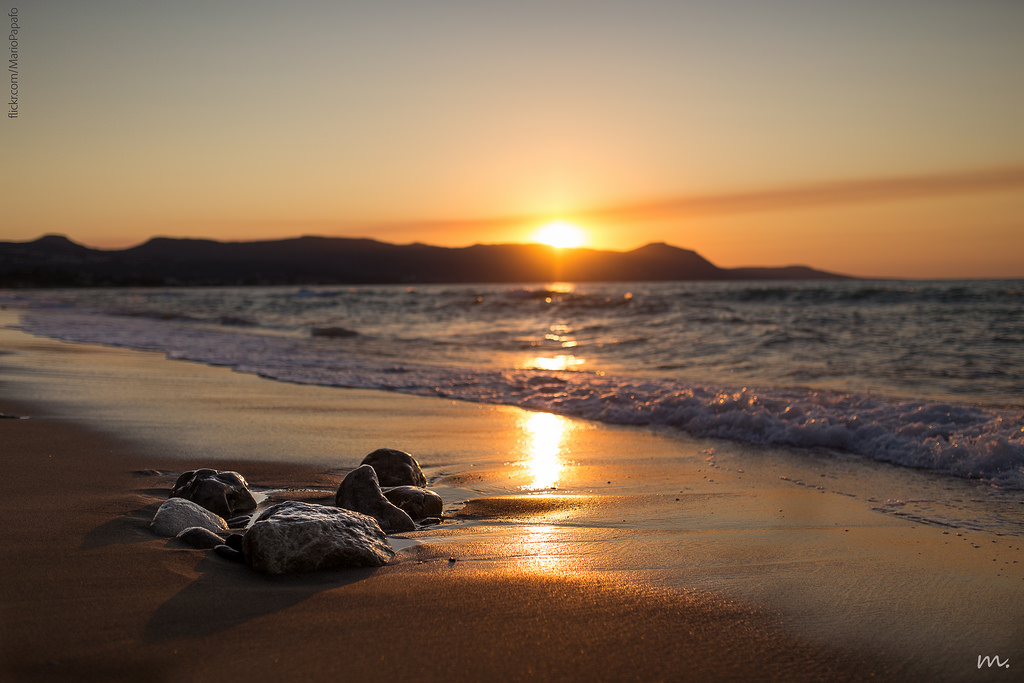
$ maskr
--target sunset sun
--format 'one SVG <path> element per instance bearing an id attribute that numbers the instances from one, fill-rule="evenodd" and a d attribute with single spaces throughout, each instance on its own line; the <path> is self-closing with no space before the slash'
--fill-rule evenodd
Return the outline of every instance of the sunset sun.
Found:
<path id="1" fill-rule="evenodd" d="M 530 237 L 533 241 L 557 248 L 572 248 L 581 246 L 587 242 L 587 236 L 583 229 L 572 223 L 561 220 L 557 220 L 544 224 Z"/>

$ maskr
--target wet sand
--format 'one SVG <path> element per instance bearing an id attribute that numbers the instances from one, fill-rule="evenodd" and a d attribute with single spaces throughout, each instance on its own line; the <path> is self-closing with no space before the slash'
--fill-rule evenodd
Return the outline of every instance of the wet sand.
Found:
<path id="1" fill-rule="evenodd" d="M 8 680 L 249 680 L 302 680 L 329 675 L 365 680 L 391 680 L 409 675 L 428 680 L 672 680 L 691 675 L 707 678 L 815 678 L 825 673 L 854 678 L 866 670 L 864 661 L 846 652 L 826 653 L 781 633 L 766 615 L 706 596 L 685 596 L 613 580 L 588 571 L 538 572 L 515 557 L 492 556 L 487 563 L 474 562 L 460 544 L 423 544 L 403 551 L 393 564 L 378 570 L 351 570 L 271 579 L 173 540 L 154 536 L 146 527 L 174 478 L 150 470 L 199 464 L 140 457 L 134 448 L 99 433 L 37 414 L 31 420 L 7 420 L 2 424 L 7 475 L 0 487 L 5 504 L 0 510 L 3 528 L 10 530 L 3 588 L 1 671 Z M 300 487 L 322 482 L 321 472 L 293 465 L 224 462 L 245 470 L 253 481 Z M 24 406 L 4 402 L 4 412 L 24 412 Z"/>
<path id="2" fill-rule="evenodd" d="M 5 476 L 0 479 L 0 522 L 8 532 L 0 606 L 0 678 L 7 680 L 111 679 L 194 680 L 300 680 L 330 675 L 374 681 L 406 676 L 451 680 L 800 680 L 935 679 L 1010 680 L 1010 671 L 976 668 L 979 653 L 1022 661 L 1024 558 L 1019 537 L 953 531 L 874 511 L 854 485 L 878 474 L 877 468 L 808 487 L 811 477 L 838 469 L 803 456 L 752 457 L 741 448 L 628 429 L 536 418 L 525 411 L 371 392 L 288 385 L 144 353 L 54 342 L 2 328 L 0 338 L 0 412 L 31 415 L 31 420 L 0 419 Z M 413 452 L 446 502 L 446 523 L 416 533 L 387 567 L 269 578 L 149 532 L 147 525 L 178 472 L 201 466 L 240 470 L 255 487 L 308 499 L 324 498 L 365 453 L 384 445 Z M 558 489 L 543 489 L 553 475 Z"/>

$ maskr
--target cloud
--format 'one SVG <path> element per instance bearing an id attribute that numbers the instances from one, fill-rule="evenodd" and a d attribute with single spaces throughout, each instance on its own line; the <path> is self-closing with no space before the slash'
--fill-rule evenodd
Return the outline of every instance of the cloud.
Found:
<path id="1" fill-rule="evenodd" d="M 802 209 L 826 206 L 912 199 L 938 198 L 947 196 L 1024 189 L 1024 165 L 940 174 L 900 176 L 844 180 L 724 193 L 666 197 L 587 208 L 565 212 L 559 217 L 579 221 L 622 222 L 677 219 L 692 217 Z M 552 215 L 513 215 L 487 218 L 443 220 L 416 222 L 417 226 L 428 228 L 493 228 L 532 224 L 552 219 Z"/>
<path id="2" fill-rule="evenodd" d="M 685 196 L 597 208 L 573 214 L 579 218 L 633 220 L 669 218 L 676 216 L 707 215 L 799 209 L 822 206 L 910 199 L 943 197 L 953 194 L 968 194 L 1024 188 L 1024 166 L 954 173 L 847 180 L 729 193 Z"/>

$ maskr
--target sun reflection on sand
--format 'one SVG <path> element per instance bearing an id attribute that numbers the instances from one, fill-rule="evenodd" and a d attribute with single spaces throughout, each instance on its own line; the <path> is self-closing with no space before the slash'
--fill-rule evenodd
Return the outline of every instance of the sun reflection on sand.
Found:
<path id="1" fill-rule="evenodd" d="M 561 455 L 561 448 L 569 420 L 552 414 L 539 412 L 531 414 L 524 419 L 523 426 L 530 439 L 526 464 L 532 481 L 523 489 L 536 491 L 556 488 L 563 466 Z"/>
<path id="2" fill-rule="evenodd" d="M 529 556 L 534 569 L 543 573 L 550 573 L 558 570 L 566 550 L 564 542 L 560 540 L 556 530 L 548 526 L 530 526 L 525 528 L 525 534 L 522 540 L 524 554 Z"/>

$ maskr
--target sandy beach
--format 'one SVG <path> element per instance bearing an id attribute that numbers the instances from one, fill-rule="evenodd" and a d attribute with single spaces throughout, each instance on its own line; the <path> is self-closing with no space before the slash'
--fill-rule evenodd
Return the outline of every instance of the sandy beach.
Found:
<path id="1" fill-rule="evenodd" d="M 189 3 L 99 0 L 8 5 L 0 237 L 0 683 L 105 681 L 189 683 L 576 683 L 688 681 L 1024 683 L 1024 87 L 1024 0 L 978 2 L 639 1 Z"/>
<path id="2" fill-rule="evenodd" d="M 614 428 L 556 417 L 553 425 L 524 410 L 378 392 L 292 385 L 136 351 L 54 342 L 9 329 L 17 315 L 0 311 L 0 411 L 30 419 L 0 419 L 2 522 L 7 534 L 0 611 L 0 677 L 4 680 L 311 680 L 333 675 L 358 680 L 686 680 L 1011 680 L 1014 668 L 978 667 L 979 654 L 1024 663 L 1024 545 L 1019 536 L 939 526 L 883 510 L 887 495 L 923 498 L 931 486 L 962 489 L 964 514 L 1021 517 L 1017 499 L 988 500 L 979 485 L 810 453 L 752 453 L 742 447 L 642 429 Z M 147 525 L 179 472 L 203 466 L 237 470 L 264 495 L 323 501 L 366 453 L 381 446 L 414 453 L 447 506 L 445 523 L 397 538 L 398 556 L 386 567 L 271 578 L 151 532 Z"/>

